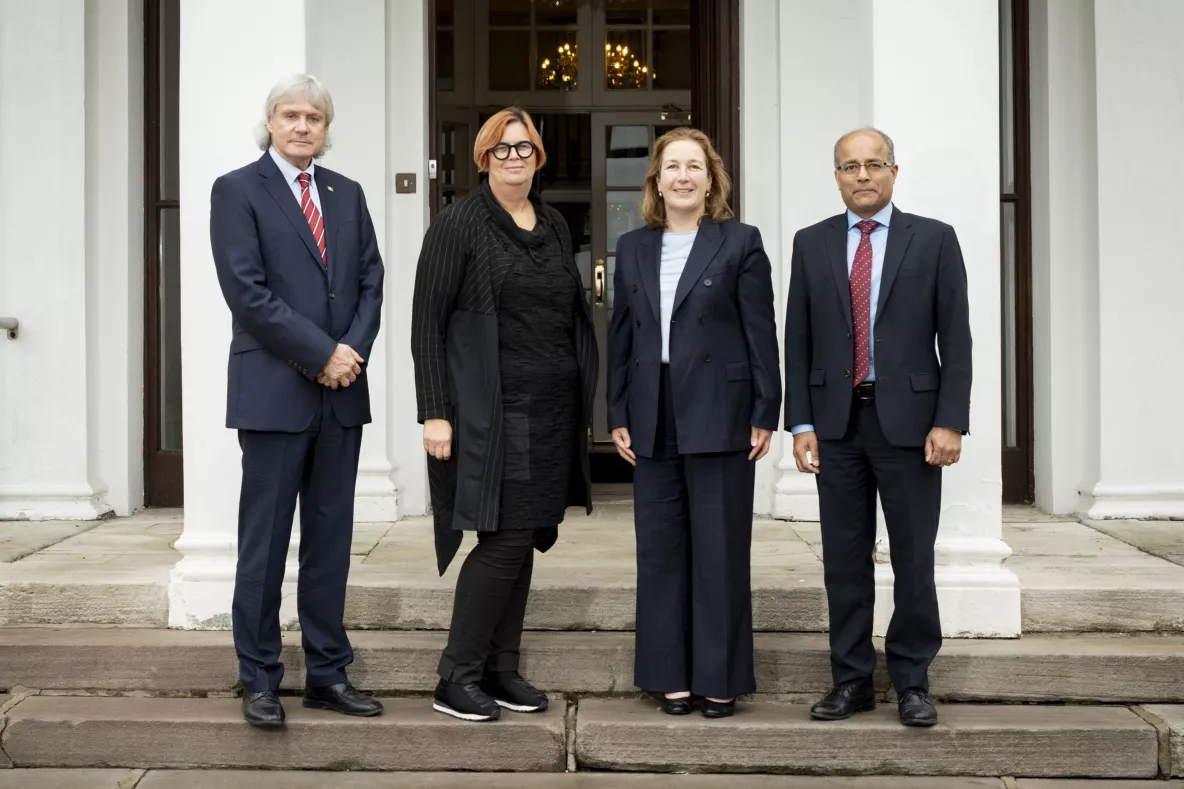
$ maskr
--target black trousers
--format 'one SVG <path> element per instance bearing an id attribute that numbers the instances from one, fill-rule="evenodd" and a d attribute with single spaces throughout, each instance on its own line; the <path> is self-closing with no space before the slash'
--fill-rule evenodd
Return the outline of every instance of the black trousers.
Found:
<path id="1" fill-rule="evenodd" d="M 322 687 L 346 681 L 345 667 L 354 659 L 343 621 L 352 536 L 355 489 L 362 433 L 362 427 L 344 428 L 332 413 L 326 391 L 311 425 L 301 434 L 239 430 L 239 441 L 243 454 L 238 530 L 238 556 L 232 608 L 232 625 L 241 681 L 248 692 L 277 689 L 283 676 L 279 615 L 281 590 L 296 503 L 299 497 L 301 521 L 297 606 L 306 660 L 306 681 L 310 686 Z"/>
<path id="2" fill-rule="evenodd" d="M 637 595 L 635 685 L 650 692 L 690 691 L 697 695 L 725 698 L 751 693 L 756 689 L 751 607 L 750 560 L 755 463 L 747 459 L 748 452 L 679 455 L 668 368 L 662 368 L 661 403 L 653 458 L 638 457 L 634 477 L 635 525 L 637 545 Z"/>
<path id="3" fill-rule="evenodd" d="M 894 687 L 899 693 L 910 688 L 928 690 L 927 669 L 941 647 L 942 639 L 934 572 L 934 549 L 938 528 L 941 493 L 941 469 L 925 463 L 923 447 L 896 447 L 884 438 L 874 401 L 855 396 L 847 434 L 842 440 L 820 442 L 820 473 L 817 478 L 819 495 L 825 583 L 829 607 L 832 675 L 836 684 L 872 678 L 876 657 L 872 641 L 874 598 L 874 549 L 876 530 L 876 494 L 878 490 L 886 519 L 894 577 L 894 610 L 885 639 L 886 665 Z"/>
<path id="4" fill-rule="evenodd" d="M 532 575 L 535 534 L 534 529 L 507 529 L 494 532 L 479 532 L 477 544 L 466 558 L 458 577 L 448 641 L 438 666 L 438 673 L 443 679 L 463 684 L 479 682 L 484 672 L 517 671 L 519 664 L 521 637 Z"/>

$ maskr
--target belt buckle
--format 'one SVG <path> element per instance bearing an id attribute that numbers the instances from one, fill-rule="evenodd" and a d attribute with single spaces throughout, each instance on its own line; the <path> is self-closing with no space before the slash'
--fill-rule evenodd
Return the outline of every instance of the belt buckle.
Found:
<path id="1" fill-rule="evenodd" d="M 857 395 L 861 401 L 874 401 L 875 384 L 870 382 L 866 382 L 858 385 L 856 388 Z"/>

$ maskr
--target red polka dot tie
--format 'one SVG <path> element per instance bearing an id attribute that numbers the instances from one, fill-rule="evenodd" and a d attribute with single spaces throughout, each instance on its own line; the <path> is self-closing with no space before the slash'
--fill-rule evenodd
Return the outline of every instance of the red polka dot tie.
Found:
<path id="1" fill-rule="evenodd" d="M 870 369 L 869 342 L 870 326 L 870 292 L 873 254 L 870 242 L 870 233 L 881 224 L 874 220 L 862 220 L 855 225 L 861 230 L 861 237 L 854 257 L 850 275 L 850 290 L 854 337 L 854 365 L 853 386 L 857 386 L 868 376 Z"/>
<path id="2" fill-rule="evenodd" d="M 327 267 L 327 261 L 324 222 L 310 194 L 310 175 L 306 173 L 300 173 L 297 177 L 301 187 L 301 210 L 311 230 L 322 259 L 323 266 Z"/>

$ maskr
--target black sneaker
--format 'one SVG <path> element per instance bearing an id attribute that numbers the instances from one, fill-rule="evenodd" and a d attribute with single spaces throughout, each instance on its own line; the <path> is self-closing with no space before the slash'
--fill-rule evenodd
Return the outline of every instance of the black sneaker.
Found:
<path id="1" fill-rule="evenodd" d="M 540 712 L 548 708 L 548 697 L 523 679 L 516 670 L 486 674 L 480 686 L 499 706 L 515 712 L 525 713 Z"/>
<path id="2" fill-rule="evenodd" d="M 494 721 L 500 718 L 500 706 L 484 692 L 477 683 L 460 684 L 441 679 L 436 687 L 433 706 L 433 710 L 464 720 L 474 722 Z"/>

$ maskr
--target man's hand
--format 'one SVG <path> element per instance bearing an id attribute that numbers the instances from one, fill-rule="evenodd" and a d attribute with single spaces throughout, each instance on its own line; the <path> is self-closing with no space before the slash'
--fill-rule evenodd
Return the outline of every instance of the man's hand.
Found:
<path id="1" fill-rule="evenodd" d="M 820 466 L 819 447 L 816 432 L 810 431 L 797 434 L 793 438 L 793 453 L 799 472 L 816 474 L 820 473 Z"/>
<path id="2" fill-rule="evenodd" d="M 362 371 L 360 366 L 365 360 L 347 345 L 338 344 L 332 356 L 322 371 L 318 374 L 317 382 L 334 390 L 341 386 L 348 387 Z"/>
<path id="3" fill-rule="evenodd" d="M 771 444 L 772 430 L 764 429 L 753 426 L 751 430 L 750 444 L 752 447 L 748 460 L 759 460 L 765 456 L 768 452 Z"/>
<path id="4" fill-rule="evenodd" d="M 949 466 L 959 461 L 962 444 L 962 435 L 959 431 L 940 427 L 933 427 L 927 436 L 925 448 L 925 459 L 928 464 L 938 466 Z"/>
<path id="5" fill-rule="evenodd" d="M 631 449 L 631 438 L 628 428 L 620 427 L 612 430 L 612 439 L 617 450 L 620 456 L 632 465 L 636 467 L 636 455 Z"/>
<path id="6" fill-rule="evenodd" d="M 450 423 L 443 419 L 428 419 L 424 421 L 423 445 L 428 454 L 439 460 L 446 461 L 451 458 L 452 430 Z"/>

